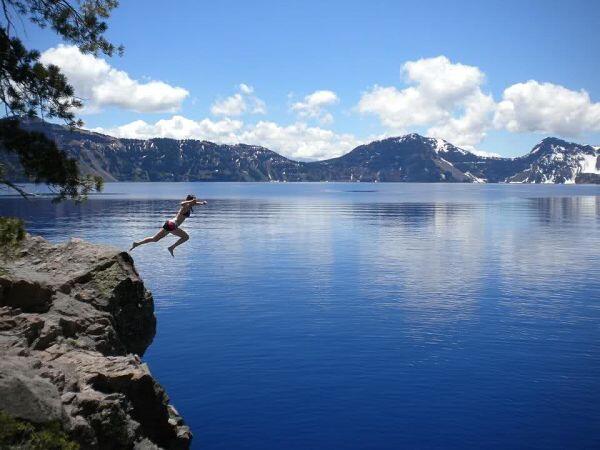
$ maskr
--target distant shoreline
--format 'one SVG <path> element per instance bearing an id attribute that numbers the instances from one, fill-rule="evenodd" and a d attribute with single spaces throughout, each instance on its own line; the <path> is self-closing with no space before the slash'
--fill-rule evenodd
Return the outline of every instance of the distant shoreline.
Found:
<path id="1" fill-rule="evenodd" d="M 24 128 L 41 132 L 56 142 L 59 147 L 78 163 L 81 173 L 99 176 L 108 182 L 249 182 L 285 183 L 296 182 L 409 182 L 434 183 L 513 183 L 600 184 L 600 150 L 591 146 L 574 143 L 551 137 L 543 139 L 528 153 L 517 158 L 487 157 L 481 156 L 440 139 L 425 137 L 415 133 L 376 141 L 358 147 L 340 157 L 319 161 L 306 162 L 294 161 L 264 147 L 243 144 L 227 145 L 198 140 L 152 139 L 146 140 L 122 139 L 78 129 L 73 130 L 63 126 L 37 120 L 21 123 Z M 5 155 L 1 161 L 12 182 L 27 182 L 27 177 L 23 174 L 18 160 Z"/>

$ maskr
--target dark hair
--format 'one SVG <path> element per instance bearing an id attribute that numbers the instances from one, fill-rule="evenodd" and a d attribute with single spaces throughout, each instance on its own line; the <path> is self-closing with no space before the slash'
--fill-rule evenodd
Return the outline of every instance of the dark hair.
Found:
<path id="1" fill-rule="evenodd" d="M 196 199 L 195 195 L 189 194 L 188 196 L 187 194 L 186 201 L 187 201 L 191 200 Z M 193 213 L 193 209 L 190 205 L 190 209 L 189 211 L 186 215 L 188 218 L 190 214 L 192 211 Z"/>

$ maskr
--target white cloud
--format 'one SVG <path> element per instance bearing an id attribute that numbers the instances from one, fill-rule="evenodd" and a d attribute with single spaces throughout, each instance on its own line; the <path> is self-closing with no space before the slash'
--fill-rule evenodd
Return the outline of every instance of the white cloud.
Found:
<path id="1" fill-rule="evenodd" d="M 493 152 L 490 152 L 477 149 L 470 149 L 471 152 L 479 156 L 484 157 L 488 157 L 497 158 L 501 157 L 501 155 L 497 153 Z"/>
<path id="2" fill-rule="evenodd" d="M 315 118 L 320 120 L 324 124 L 333 123 L 333 118 L 332 114 L 327 112 L 325 108 L 339 102 L 339 98 L 335 92 L 328 90 L 318 90 L 304 97 L 303 101 L 293 103 L 291 107 L 292 111 L 295 111 L 302 118 Z"/>
<path id="3" fill-rule="evenodd" d="M 511 132 L 540 132 L 570 136 L 576 136 L 587 131 L 600 131 L 600 103 L 593 103 L 585 90 L 573 91 L 562 86 L 550 83 L 541 83 L 534 80 L 530 80 L 524 83 L 517 83 L 504 90 L 503 99 L 498 105 L 493 124 L 500 128 L 505 128 Z"/>
<path id="4" fill-rule="evenodd" d="M 259 114 L 266 114 L 266 105 L 264 101 L 254 95 L 254 88 L 246 84 L 242 83 L 238 87 L 240 92 L 221 100 L 217 100 L 211 107 L 211 112 L 213 115 L 230 117 L 240 116 L 246 113 Z"/>
<path id="5" fill-rule="evenodd" d="M 332 131 L 318 127 L 311 127 L 304 123 L 299 122 L 286 126 L 282 126 L 272 122 L 261 121 L 254 125 L 248 127 L 240 136 L 242 142 L 251 143 L 264 146 L 293 159 L 326 159 L 339 156 L 348 152 L 362 143 L 351 134 L 339 134 Z"/>
<path id="6" fill-rule="evenodd" d="M 403 88 L 375 86 L 363 94 L 357 106 L 359 112 L 377 115 L 384 127 L 397 133 L 406 132 L 410 127 L 421 126 L 430 127 L 426 134 L 446 139 L 458 145 L 471 148 L 485 137 L 485 131 L 490 128 L 495 105 L 492 96 L 483 92 L 481 88 L 485 80 L 485 76 L 479 68 L 452 62 L 444 56 L 407 62 L 402 67 L 402 73 L 410 87 Z"/>
<path id="7" fill-rule="evenodd" d="M 463 104 L 464 111 L 462 115 L 458 117 L 448 117 L 439 124 L 428 129 L 427 133 L 433 137 L 442 138 L 472 151 L 476 150 L 474 145 L 479 143 L 486 137 L 486 130 L 490 128 L 491 122 L 496 105 L 492 97 L 481 92 L 477 92 L 464 99 Z"/>
<path id="8" fill-rule="evenodd" d="M 113 68 L 104 60 L 88 54 L 84 54 L 75 46 L 60 45 L 56 48 L 51 48 L 42 53 L 40 61 L 45 64 L 53 64 L 59 67 L 75 90 L 75 94 L 84 100 L 85 104 L 84 112 L 97 112 L 108 106 L 112 106 L 139 112 L 175 112 L 180 108 L 183 101 L 189 94 L 187 90 L 180 87 L 175 87 L 161 81 L 152 81 L 142 82 L 132 79 L 126 72 Z"/>
<path id="9" fill-rule="evenodd" d="M 237 116 L 241 115 L 246 111 L 247 107 L 246 103 L 244 99 L 241 94 L 238 93 L 233 95 L 222 100 L 216 101 L 211 107 L 211 113 L 214 115 L 233 116 Z"/>
<path id="10" fill-rule="evenodd" d="M 197 139 L 229 144 L 244 143 L 263 146 L 292 159 L 325 159 L 342 155 L 362 143 L 351 134 L 339 134 L 332 131 L 318 127 L 312 127 L 300 122 L 285 126 L 269 121 L 260 121 L 255 124 L 245 124 L 240 121 L 227 118 L 216 121 L 205 119 L 196 121 L 177 115 L 168 119 L 160 120 L 153 124 L 140 120 L 121 126 L 113 128 L 95 128 L 94 131 L 120 137 L 144 139 L 156 137 L 166 137 L 178 139 Z"/>
<path id="11" fill-rule="evenodd" d="M 244 94 L 248 95 L 253 93 L 254 92 L 254 88 L 244 83 L 241 83 L 239 86 L 240 91 Z"/>
<path id="12" fill-rule="evenodd" d="M 113 128 L 95 128 L 91 131 L 108 134 L 116 137 L 142 139 L 148 139 L 157 137 L 161 137 L 177 139 L 199 139 L 220 142 L 234 143 L 237 142 L 238 134 L 243 128 L 243 122 L 227 118 L 216 121 L 205 119 L 198 121 L 191 120 L 179 115 L 175 115 L 168 119 L 162 119 L 153 124 L 148 123 L 142 120 L 138 120 L 124 125 Z"/>
<path id="13" fill-rule="evenodd" d="M 422 59 L 405 63 L 402 69 L 408 81 L 417 84 L 420 94 L 430 98 L 438 105 L 443 106 L 451 106 L 477 91 L 486 78 L 479 68 L 458 63 L 452 63 L 446 56 L 439 56 L 434 58 Z"/>

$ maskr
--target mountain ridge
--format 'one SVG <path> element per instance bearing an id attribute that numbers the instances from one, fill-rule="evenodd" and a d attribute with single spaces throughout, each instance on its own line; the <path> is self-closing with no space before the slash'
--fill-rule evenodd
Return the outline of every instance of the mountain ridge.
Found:
<path id="1" fill-rule="evenodd" d="M 77 160 L 83 173 L 90 173 L 102 176 L 107 181 L 346 181 L 381 182 L 562 183 L 600 183 L 600 149 L 551 137 L 545 138 L 526 154 L 512 158 L 479 155 L 456 146 L 442 139 L 425 137 L 415 133 L 382 139 L 358 146 L 344 155 L 326 160 L 306 162 L 292 160 L 262 146 L 239 143 L 234 145 L 220 144 L 204 140 L 163 138 L 141 139 L 119 138 L 83 129 L 74 129 L 38 120 L 22 121 L 23 128 L 42 132 L 57 142 L 60 148 Z M 27 181 L 20 171 L 16 158 L 3 152 L 0 156 L 0 163 L 4 164 L 11 181 Z"/>

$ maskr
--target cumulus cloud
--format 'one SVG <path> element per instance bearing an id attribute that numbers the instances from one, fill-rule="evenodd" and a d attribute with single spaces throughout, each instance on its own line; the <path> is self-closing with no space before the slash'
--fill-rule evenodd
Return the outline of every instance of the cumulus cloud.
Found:
<path id="1" fill-rule="evenodd" d="M 446 139 L 456 144 L 471 148 L 485 137 L 485 131 L 490 128 L 495 106 L 492 96 L 483 92 L 481 88 L 485 80 L 485 76 L 479 68 L 452 62 L 443 55 L 434 58 L 422 59 L 405 63 L 402 67 L 402 73 L 409 87 L 404 88 L 375 86 L 362 95 L 357 107 L 358 112 L 377 115 L 384 127 L 397 132 L 406 132 L 410 127 L 421 126 L 429 126 L 427 134 Z"/>
<path id="2" fill-rule="evenodd" d="M 490 152 L 482 150 L 476 149 L 470 149 L 471 152 L 477 155 L 482 157 L 493 158 L 499 158 L 502 156 L 499 154 L 494 152 Z"/>
<path id="3" fill-rule="evenodd" d="M 126 72 L 113 68 L 104 60 L 91 55 L 81 53 L 76 46 L 59 45 L 58 47 L 51 48 L 42 53 L 40 61 L 45 64 L 53 64 L 59 67 L 75 90 L 75 94 L 85 100 L 85 107 L 83 111 L 88 113 L 101 111 L 104 107 L 111 106 L 141 112 L 175 112 L 180 108 L 183 101 L 189 94 L 187 90 L 180 87 L 175 87 L 161 81 L 152 81 L 142 82 L 132 79 Z"/>
<path id="4" fill-rule="evenodd" d="M 253 93 L 254 92 L 254 88 L 244 83 L 241 83 L 239 86 L 240 91 L 244 94 L 248 95 Z"/>
<path id="5" fill-rule="evenodd" d="M 299 122 L 286 126 L 282 126 L 273 122 L 262 121 L 248 127 L 241 135 L 241 141 L 264 146 L 293 159 L 326 159 L 339 156 L 348 152 L 362 143 L 350 134 L 339 134 L 332 131 L 318 127 L 311 127 L 304 123 Z"/>
<path id="6" fill-rule="evenodd" d="M 473 151 L 476 150 L 474 145 L 479 143 L 486 137 L 486 132 L 490 127 L 492 117 L 496 106 L 492 96 L 477 92 L 467 98 L 462 102 L 464 110 L 463 114 L 457 117 L 451 116 L 446 118 L 436 125 L 428 129 L 427 133 L 434 137 L 442 138 Z"/>
<path id="7" fill-rule="evenodd" d="M 517 83 L 504 90 L 503 99 L 498 105 L 493 124 L 500 128 L 505 128 L 511 132 L 540 132 L 570 136 L 576 136 L 587 131 L 600 131 L 600 103 L 593 103 L 585 90 L 573 91 L 562 86 L 550 83 L 541 83 L 534 80 L 530 80 L 524 83 Z"/>
<path id="8" fill-rule="evenodd" d="M 214 115 L 231 117 L 240 116 L 246 113 L 257 114 L 266 114 L 266 105 L 264 101 L 254 95 L 254 87 L 241 83 L 238 87 L 239 92 L 233 95 L 215 102 L 211 107 L 211 113 Z"/>
<path id="9" fill-rule="evenodd" d="M 208 119 L 197 121 L 192 120 L 179 115 L 175 115 L 168 119 L 163 119 L 151 124 L 142 120 L 138 120 L 124 125 L 112 128 L 94 128 L 92 131 L 111 135 L 116 137 L 140 139 L 148 139 L 157 137 L 161 137 L 177 139 L 198 139 L 231 143 L 237 142 L 238 134 L 243 129 L 243 122 L 227 118 L 215 121 Z"/>
<path id="10" fill-rule="evenodd" d="M 214 115 L 233 116 L 237 116 L 241 115 L 246 111 L 247 107 L 246 103 L 244 99 L 241 94 L 238 93 L 231 96 L 221 100 L 216 101 L 211 107 L 211 113 Z"/>
<path id="11" fill-rule="evenodd" d="M 326 107 L 330 106 L 339 102 L 339 98 L 335 92 L 328 90 L 318 90 L 304 97 L 303 101 L 293 103 L 291 107 L 292 111 L 294 111 L 302 118 L 317 118 L 321 123 L 325 124 L 333 122 L 333 118 L 332 114 L 326 111 Z"/>
<path id="12" fill-rule="evenodd" d="M 263 146 L 292 159 L 325 159 L 342 155 L 362 143 L 351 134 L 338 134 L 333 131 L 317 127 L 312 127 L 300 122 L 285 126 L 269 121 L 260 121 L 255 124 L 245 124 L 241 121 L 228 118 L 215 121 L 208 119 L 196 121 L 176 115 L 168 119 L 160 120 L 153 124 L 140 120 L 124 125 L 113 128 L 95 128 L 94 131 L 120 137 L 144 139 L 156 137 L 166 137 L 178 139 L 197 139 L 229 144 L 244 143 Z"/>

